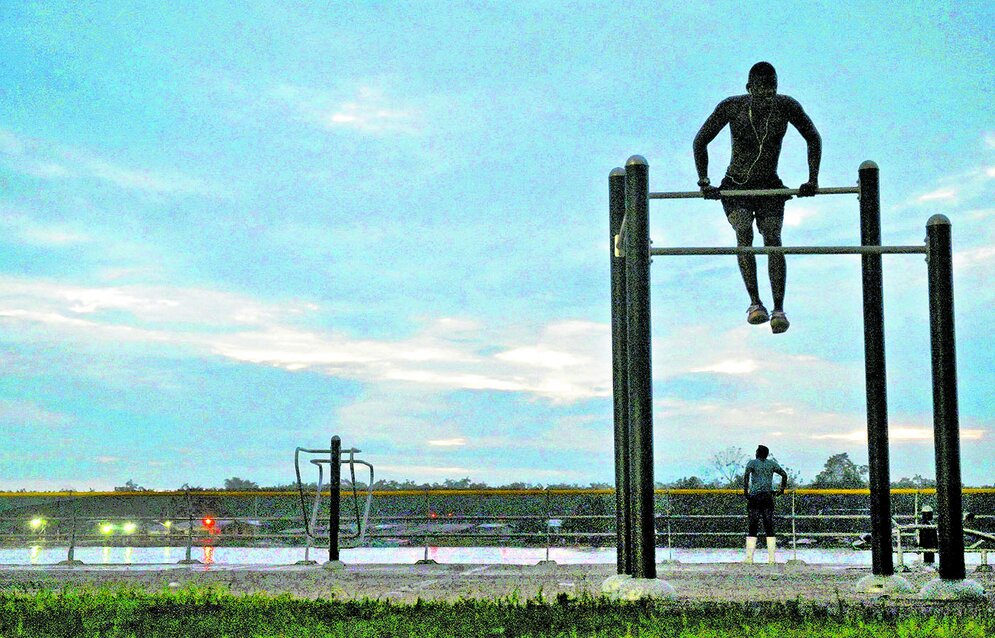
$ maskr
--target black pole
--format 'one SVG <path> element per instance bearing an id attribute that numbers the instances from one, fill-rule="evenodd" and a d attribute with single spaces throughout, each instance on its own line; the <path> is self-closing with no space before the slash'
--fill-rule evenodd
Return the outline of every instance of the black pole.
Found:
<path id="1" fill-rule="evenodd" d="M 656 579 L 653 456 L 652 390 L 648 208 L 648 164 L 642 156 L 634 155 L 626 162 L 625 189 L 626 227 L 624 248 L 627 313 L 628 387 L 628 421 L 630 429 L 630 445 L 632 500 L 632 574 L 633 578 Z"/>
<path id="2" fill-rule="evenodd" d="M 329 561 L 339 561 L 339 520 L 340 516 L 341 446 L 340 437 L 336 435 L 331 438 L 330 462 L 329 495 L 330 510 L 329 515 Z"/>
<path id="3" fill-rule="evenodd" d="M 625 263 L 623 257 L 615 255 L 615 236 L 619 234 L 622 219 L 625 212 L 625 169 L 616 168 L 611 171 L 609 178 L 609 206 L 610 210 L 609 245 L 611 272 L 611 294 L 613 378 L 614 433 L 617 557 L 617 574 L 632 574 L 629 465 L 628 388 L 627 380 L 626 345 Z"/>
<path id="4" fill-rule="evenodd" d="M 872 573 L 878 576 L 890 576 L 894 574 L 892 551 L 890 481 L 883 301 L 882 258 L 878 255 L 862 255 L 862 277 L 866 391 L 871 529 Z M 862 246 L 881 246 L 879 180 L 879 169 L 875 163 L 868 160 L 859 166 L 861 241 Z"/>
<path id="5" fill-rule="evenodd" d="M 964 580 L 966 575 L 964 552 L 961 470 L 960 463 L 955 344 L 951 233 L 951 225 L 947 216 L 936 214 L 927 221 L 928 275 L 931 343 L 935 456 L 937 483 L 937 516 L 939 559 L 939 578 L 946 580 Z"/>

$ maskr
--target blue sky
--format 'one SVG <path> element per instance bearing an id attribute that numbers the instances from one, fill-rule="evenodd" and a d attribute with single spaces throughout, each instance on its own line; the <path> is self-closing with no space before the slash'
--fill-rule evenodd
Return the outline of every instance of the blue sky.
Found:
<path id="1" fill-rule="evenodd" d="M 748 68 L 760 59 L 777 66 L 781 92 L 799 99 L 823 136 L 822 186 L 854 185 L 858 164 L 869 158 L 880 164 L 884 244 L 918 244 L 929 215 L 943 212 L 953 223 L 963 476 L 970 485 L 995 482 L 992 330 L 995 304 L 995 134 L 990 3 L 792 3 L 744 11 L 742 3 L 231 3 L 9 2 L 0 7 L 0 92 L 0 429 L 0 488 L 108 488 L 130 479 L 151 488 L 220 484 L 233 475 L 268 484 L 291 482 L 294 446 L 324 447 L 332 433 L 364 451 L 381 478 L 579 484 L 613 480 L 606 177 L 633 153 L 648 158 L 651 190 L 691 190 L 696 179 L 690 141 L 720 99 L 743 92 Z M 656 478 L 666 481 L 693 474 L 711 479 L 710 458 L 730 445 L 751 451 L 760 442 L 809 481 L 837 451 L 866 463 L 859 258 L 797 256 L 788 260 L 788 334 L 745 324 L 746 296 L 733 258 L 656 258 L 652 270 Z M 933 474 L 930 366 L 925 267 L 920 256 L 885 257 L 886 336 L 893 477 Z M 789 201 L 783 239 L 789 245 L 859 244 L 855 196 Z M 650 229 L 655 245 L 730 245 L 734 238 L 717 203 L 654 202 Z M 807 179 L 804 141 L 791 128 L 784 144 L 779 175 L 791 187 Z M 711 175 L 717 182 L 729 158 L 726 130 L 710 145 Z M 761 294 L 771 299 L 761 257 Z"/>

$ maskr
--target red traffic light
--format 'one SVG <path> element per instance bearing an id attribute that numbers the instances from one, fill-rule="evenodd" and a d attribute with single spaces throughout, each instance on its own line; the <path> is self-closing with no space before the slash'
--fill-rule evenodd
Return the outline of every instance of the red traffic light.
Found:
<path id="1" fill-rule="evenodd" d="M 215 524 L 215 520 L 209 517 L 202 518 L 202 522 L 204 526 L 209 528 L 214 526 L 213 525 Z"/>

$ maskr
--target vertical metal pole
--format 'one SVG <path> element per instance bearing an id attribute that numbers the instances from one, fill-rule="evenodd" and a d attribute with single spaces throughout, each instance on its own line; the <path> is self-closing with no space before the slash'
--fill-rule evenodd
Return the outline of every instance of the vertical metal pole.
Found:
<path id="1" fill-rule="evenodd" d="M 939 560 L 939 578 L 946 580 L 963 580 L 966 574 L 964 553 L 962 493 L 959 442 L 959 430 L 956 371 L 951 233 L 950 220 L 943 215 L 934 215 L 927 221 L 927 251 L 931 342 L 935 456 L 937 479 L 937 517 Z"/>
<path id="2" fill-rule="evenodd" d="M 793 490 L 791 497 L 791 506 L 792 528 L 792 539 L 793 561 L 797 561 L 797 543 L 796 520 L 796 490 Z"/>
<path id="3" fill-rule="evenodd" d="M 610 210 L 609 241 L 611 272 L 611 291 L 613 378 L 614 430 L 617 557 L 617 574 L 632 574 L 631 537 L 631 510 L 629 441 L 626 331 L 625 258 L 615 256 L 615 236 L 619 234 L 621 223 L 625 213 L 625 169 L 616 168 L 611 171 L 609 178 L 609 206 Z"/>
<path id="4" fill-rule="evenodd" d="M 549 488 L 548 484 L 545 488 L 546 504 L 546 544 L 545 561 L 548 563 L 550 559 L 550 553 L 552 521 L 552 511 Z"/>
<path id="5" fill-rule="evenodd" d="M 329 496 L 330 509 L 329 514 L 329 561 L 339 561 L 339 526 L 340 510 L 341 454 L 341 441 L 338 435 L 331 437 L 330 461 Z"/>
<path id="6" fill-rule="evenodd" d="M 883 303 L 882 256 L 878 255 L 862 255 L 862 278 L 865 352 L 865 367 L 868 443 L 872 562 L 872 574 L 879 576 L 890 576 L 894 574 L 891 543 L 891 519 L 890 482 Z M 859 168 L 861 239 L 862 246 L 881 246 L 880 229 L 879 169 L 875 163 L 869 160 L 862 163 Z"/>
<path id="7" fill-rule="evenodd" d="M 625 181 L 626 229 L 624 242 L 627 315 L 628 385 L 628 422 L 631 430 L 632 534 L 632 574 L 633 578 L 656 579 L 653 456 L 652 390 L 648 208 L 648 163 L 642 156 L 634 155 L 627 160 Z"/>

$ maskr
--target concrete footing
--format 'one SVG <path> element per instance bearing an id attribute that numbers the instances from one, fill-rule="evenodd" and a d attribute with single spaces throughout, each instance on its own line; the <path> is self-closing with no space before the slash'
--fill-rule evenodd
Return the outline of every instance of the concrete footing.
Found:
<path id="1" fill-rule="evenodd" d="M 335 570 L 344 569 L 346 565 L 340 560 L 335 560 L 333 561 L 327 561 L 321 565 L 323 569 L 331 570 Z"/>
<path id="2" fill-rule="evenodd" d="M 856 591 L 864 593 L 885 595 L 898 594 L 914 594 L 918 590 L 904 577 L 897 575 L 884 576 L 871 574 L 860 579 L 855 586 Z"/>
<path id="3" fill-rule="evenodd" d="M 672 598 L 676 596 L 676 590 L 667 582 L 660 579 L 650 579 L 634 578 L 630 575 L 616 574 L 603 581 L 601 591 L 604 595 L 613 600 L 638 600 L 644 598 Z"/>
<path id="4" fill-rule="evenodd" d="M 926 583 L 919 592 L 919 597 L 928 600 L 973 600 L 985 597 L 985 591 L 982 585 L 976 581 L 968 579 L 960 580 L 947 580 L 936 578 Z"/>

